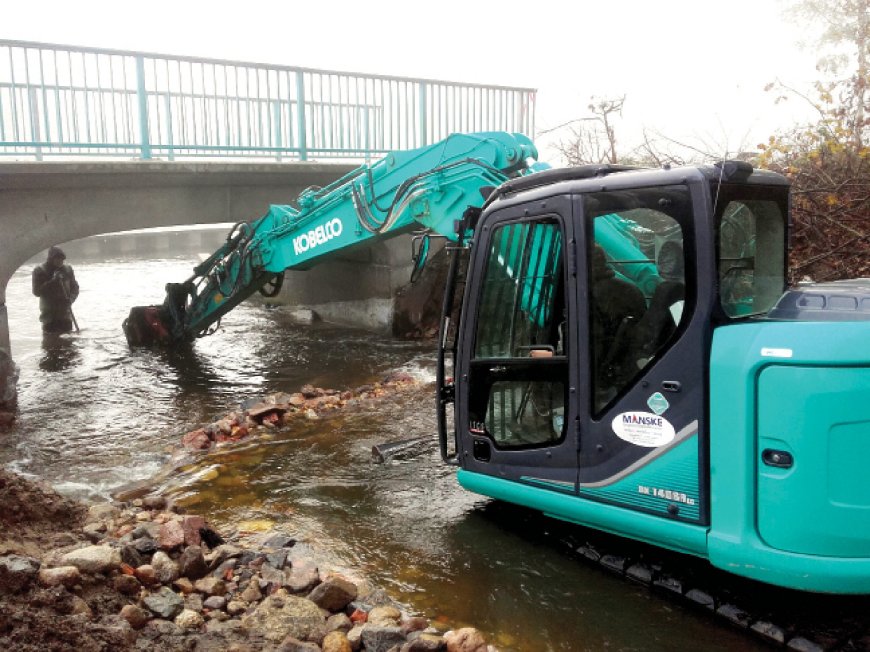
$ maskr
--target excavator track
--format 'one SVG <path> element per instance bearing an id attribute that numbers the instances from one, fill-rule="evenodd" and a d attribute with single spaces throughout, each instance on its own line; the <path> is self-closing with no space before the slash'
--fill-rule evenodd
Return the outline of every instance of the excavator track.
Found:
<path id="1" fill-rule="evenodd" d="M 857 596 L 811 593 L 786 589 L 750 580 L 716 569 L 705 560 L 673 552 L 585 527 L 554 520 L 536 511 L 495 500 L 481 509 L 482 516 L 524 539 L 534 539 L 533 544 L 556 550 L 582 563 L 647 589 L 659 599 L 671 601 L 678 607 L 705 614 L 711 621 L 742 631 L 750 638 L 778 647 L 807 652 L 850 652 L 870 649 L 870 596 Z"/>

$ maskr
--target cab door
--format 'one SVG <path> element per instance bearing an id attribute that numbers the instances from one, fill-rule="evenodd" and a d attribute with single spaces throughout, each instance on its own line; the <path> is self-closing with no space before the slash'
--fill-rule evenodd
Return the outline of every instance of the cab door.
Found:
<path id="1" fill-rule="evenodd" d="M 477 245 L 470 265 L 458 360 L 456 391 L 457 429 L 460 462 L 463 469 L 575 494 L 577 473 L 577 423 L 576 396 L 579 359 L 584 356 L 577 346 L 576 272 L 572 202 L 568 195 L 530 204 L 520 204 L 487 214 L 476 230 Z"/>
<path id="2" fill-rule="evenodd" d="M 701 183 L 605 190 L 579 195 L 577 211 L 585 234 L 584 255 L 588 273 L 578 290 L 577 301 L 586 305 L 590 323 L 581 347 L 588 351 L 580 380 L 590 388 L 589 402 L 582 407 L 578 493 L 579 497 L 695 523 L 706 521 L 707 451 L 704 402 L 708 311 L 699 305 L 696 279 L 711 277 L 710 262 L 696 252 L 713 249 L 707 235 L 695 233 L 696 216 L 703 218 L 708 200 Z"/>

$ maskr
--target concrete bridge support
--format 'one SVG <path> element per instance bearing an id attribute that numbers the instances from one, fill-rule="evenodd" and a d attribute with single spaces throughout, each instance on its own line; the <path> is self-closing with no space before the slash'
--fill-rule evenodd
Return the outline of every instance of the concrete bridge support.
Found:
<path id="1" fill-rule="evenodd" d="M 347 165 L 308 163 L 197 163 L 134 161 L 128 162 L 44 163 L 0 163 L 0 335 L 0 348 L 11 354 L 6 302 L 6 287 L 11 276 L 22 263 L 51 245 L 102 233 L 152 227 L 244 221 L 265 214 L 269 204 L 289 203 L 304 189 L 313 185 L 324 186 L 354 168 Z M 4 379 L 0 377 L 0 398 L 4 393 Z"/>

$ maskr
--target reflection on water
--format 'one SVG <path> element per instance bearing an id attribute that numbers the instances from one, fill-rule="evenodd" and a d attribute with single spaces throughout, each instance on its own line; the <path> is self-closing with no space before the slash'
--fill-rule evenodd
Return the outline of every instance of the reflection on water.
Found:
<path id="1" fill-rule="evenodd" d="M 39 367 L 42 371 L 51 372 L 57 372 L 66 370 L 80 362 L 81 355 L 75 340 L 69 336 L 47 333 L 42 338 L 42 347 L 44 354 L 39 362 Z"/>
<path id="2" fill-rule="evenodd" d="M 370 576 L 413 609 L 454 625 L 473 624 L 490 633 L 501 648 L 517 650 L 693 650 L 702 639 L 707 650 L 750 650 L 754 643 L 704 617 L 686 611 L 564 553 L 574 530 L 512 506 L 496 506 L 457 487 L 452 468 L 443 465 L 436 450 L 433 391 L 429 387 L 318 421 L 300 421 L 286 432 L 279 432 L 200 458 L 166 485 L 180 501 L 226 527 L 256 528 L 275 524 L 316 545 L 322 566 Z M 277 391 L 295 391 L 305 383 L 341 389 L 356 387 L 402 365 L 431 374 L 432 345 L 407 343 L 322 324 L 312 328 L 292 327 L 284 312 L 245 303 L 226 317 L 221 332 L 177 350 L 128 349 L 119 325 L 132 305 L 161 302 L 164 283 L 186 278 L 195 258 L 81 263 L 70 259 L 83 290 L 74 308 L 83 332 L 43 341 L 27 265 L 15 273 L 7 292 L 14 357 L 21 367 L 19 423 L 0 442 L 0 463 L 46 479 L 68 494 L 103 497 L 121 484 L 153 476 L 166 461 L 166 446 L 178 444 L 181 434 L 235 408 L 242 399 Z M 433 437 L 431 446 L 379 466 L 370 462 L 373 444 L 415 437 Z"/>

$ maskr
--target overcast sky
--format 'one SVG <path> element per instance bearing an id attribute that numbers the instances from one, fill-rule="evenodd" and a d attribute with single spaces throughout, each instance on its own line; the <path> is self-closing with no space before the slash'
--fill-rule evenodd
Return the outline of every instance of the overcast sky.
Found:
<path id="1" fill-rule="evenodd" d="M 793 102 L 777 107 L 763 86 L 777 78 L 804 89 L 815 77 L 816 53 L 798 48 L 798 42 L 807 32 L 783 19 L 784 0 L 623 0 L 548 2 L 543 0 L 402 2 L 313 0 L 175 1 L 30 0 L 4 3 L 0 38 L 139 50 L 361 72 L 538 88 L 537 128 L 540 132 L 586 114 L 590 96 L 627 96 L 618 135 L 623 149 L 638 141 L 644 129 L 680 141 L 734 151 L 751 149 L 777 129 L 807 115 L 806 109 Z M 557 132 L 536 137 L 547 158 L 558 164 L 556 152 L 547 146 L 558 138 Z"/>

